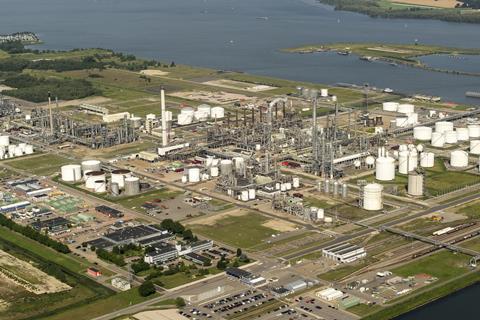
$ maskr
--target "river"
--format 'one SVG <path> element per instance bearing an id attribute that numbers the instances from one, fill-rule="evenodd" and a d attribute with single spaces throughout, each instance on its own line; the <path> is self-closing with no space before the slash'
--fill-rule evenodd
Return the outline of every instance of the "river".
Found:
<path id="1" fill-rule="evenodd" d="M 2 0 L 0 10 L 0 33 L 31 31 L 38 33 L 44 42 L 39 48 L 52 49 L 68 49 L 90 47 L 102 47 L 135 54 L 142 57 L 213 68 L 242 71 L 254 74 L 330 84 L 341 82 L 361 84 L 367 82 L 375 86 L 391 88 L 412 93 L 423 93 L 441 96 L 448 100 L 474 104 L 480 101 L 464 97 L 465 91 L 480 91 L 480 78 L 439 73 L 401 66 L 396 67 L 383 63 L 369 63 L 361 61 L 355 56 L 341 56 L 334 54 L 321 54 L 303 55 L 282 53 L 278 49 L 308 44 L 335 42 L 360 42 L 413 43 L 416 39 L 421 43 L 457 47 L 473 47 L 478 45 L 480 36 L 480 25 L 464 24 L 422 20 L 394 20 L 376 19 L 353 13 L 333 11 L 331 7 L 318 4 L 315 0 L 41 0 Z M 476 285 L 398 318 L 402 320 L 419 319 L 471 319 L 474 302 L 480 293 L 480 286 Z M 476 71 L 480 69 L 480 58 L 455 60 L 455 67 L 462 68 L 473 64 Z M 452 66 L 447 57 L 435 56 L 423 60 L 436 66 Z"/>

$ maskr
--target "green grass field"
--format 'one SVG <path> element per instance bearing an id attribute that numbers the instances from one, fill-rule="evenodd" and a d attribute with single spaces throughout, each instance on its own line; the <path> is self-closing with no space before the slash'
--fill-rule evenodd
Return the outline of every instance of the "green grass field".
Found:
<path id="1" fill-rule="evenodd" d="M 68 164 L 72 163 L 72 160 L 59 156 L 51 154 L 46 154 L 38 156 L 33 156 L 22 158 L 17 159 L 9 160 L 5 162 L 8 166 L 31 173 L 37 175 L 50 175 L 56 172 L 59 172 L 62 165 Z"/>
<path id="2" fill-rule="evenodd" d="M 192 225 L 193 232 L 201 234 L 211 239 L 231 245 L 235 247 L 245 248 L 249 248 L 258 244 L 264 240 L 279 232 L 273 229 L 261 225 L 270 219 L 268 219 L 256 213 L 249 213 L 241 216 L 227 216 L 217 221 L 213 226 L 201 225 Z"/>
<path id="3" fill-rule="evenodd" d="M 466 216 L 472 219 L 476 219 L 480 218 L 480 202 L 478 201 L 477 201 L 460 208 L 457 212 Z"/>
<path id="4" fill-rule="evenodd" d="M 180 191 L 176 191 L 166 188 L 161 188 L 163 189 L 149 191 L 135 196 L 119 198 L 114 198 L 110 199 L 111 201 L 119 204 L 125 207 L 132 209 L 143 211 L 141 207 L 143 203 L 158 200 L 162 200 L 170 199 L 174 198 L 178 196 L 183 193 Z"/>

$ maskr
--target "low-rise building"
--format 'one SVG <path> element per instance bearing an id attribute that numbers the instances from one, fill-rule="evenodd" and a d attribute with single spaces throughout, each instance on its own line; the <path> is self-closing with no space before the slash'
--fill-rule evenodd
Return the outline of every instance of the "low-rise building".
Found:
<path id="1" fill-rule="evenodd" d="M 345 295 L 344 294 L 342 291 L 334 289 L 335 288 L 327 288 L 316 293 L 317 297 L 327 301 L 333 301 L 341 298 Z"/>
<path id="2" fill-rule="evenodd" d="M 366 252 L 364 248 L 359 246 L 348 243 L 342 243 L 344 244 L 339 244 L 328 247 L 322 250 L 322 255 L 327 258 L 334 260 L 341 263 L 349 263 L 366 256 Z"/>

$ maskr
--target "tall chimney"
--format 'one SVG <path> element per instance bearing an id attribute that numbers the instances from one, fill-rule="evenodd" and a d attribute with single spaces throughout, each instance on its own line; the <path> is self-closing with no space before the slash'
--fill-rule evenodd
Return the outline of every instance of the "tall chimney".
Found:
<path id="1" fill-rule="evenodd" d="M 161 89 L 161 111 L 162 131 L 162 145 L 163 147 L 167 146 L 168 142 L 167 122 L 166 116 L 165 97 L 165 92 L 163 86 Z"/>

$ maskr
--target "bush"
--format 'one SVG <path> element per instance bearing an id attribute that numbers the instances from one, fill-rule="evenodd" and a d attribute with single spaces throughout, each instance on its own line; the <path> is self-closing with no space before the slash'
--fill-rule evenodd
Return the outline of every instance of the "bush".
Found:
<path id="1" fill-rule="evenodd" d="M 175 300 L 175 304 L 177 308 L 181 308 L 186 306 L 185 300 L 183 298 L 179 297 L 178 296 Z"/>
<path id="2" fill-rule="evenodd" d="M 143 297 L 146 297 L 151 295 L 155 293 L 156 291 L 154 284 L 150 281 L 146 281 L 141 285 L 139 286 L 138 290 L 139 294 Z"/>
<path id="3" fill-rule="evenodd" d="M 136 274 L 141 273 L 139 272 L 145 271 L 150 269 L 150 265 L 147 263 L 143 261 L 139 261 L 141 262 L 134 263 L 131 265 L 132 271 Z"/>
<path id="4" fill-rule="evenodd" d="M 126 263 L 122 256 L 114 253 L 113 252 L 109 252 L 103 249 L 97 249 L 96 252 L 97 256 L 101 259 L 111 262 L 121 267 L 126 265 Z"/>

